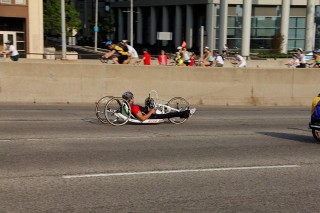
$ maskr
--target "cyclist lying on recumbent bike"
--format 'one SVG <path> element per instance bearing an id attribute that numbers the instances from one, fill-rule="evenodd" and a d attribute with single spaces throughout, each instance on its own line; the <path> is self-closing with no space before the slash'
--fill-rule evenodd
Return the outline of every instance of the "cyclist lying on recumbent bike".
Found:
<path id="1" fill-rule="evenodd" d="M 144 121 L 148 119 L 157 119 L 172 118 L 177 117 L 184 118 L 188 118 L 194 114 L 197 108 L 193 108 L 182 111 L 176 112 L 171 112 L 164 114 L 156 114 L 156 110 L 155 105 L 152 98 L 147 98 L 145 102 L 146 106 L 147 107 L 143 107 L 134 103 L 134 96 L 132 92 L 128 91 L 128 92 L 123 93 L 122 98 L 126 100 L 130 104 L 131 112 L 135 117 L 141 121 Z"/>

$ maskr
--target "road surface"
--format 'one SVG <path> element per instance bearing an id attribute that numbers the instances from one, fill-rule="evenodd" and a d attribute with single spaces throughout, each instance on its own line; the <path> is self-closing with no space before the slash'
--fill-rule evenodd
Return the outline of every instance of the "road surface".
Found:
<path id="1" fill-rule="evenodd" d="M 156 125 L 126 125 L 122 127 L 100 124 L 95 117 L 94 105 L 12 105 L 2 104 L 0 110 L 0 212 L 121 212 L 318 212 L 320 208 L 320 186 L 319 182 L 320 172 L 320 144 L 315 142 L 308 127 L 310 108 L 213 107 L 199 107 L 194 116 L 184 124 L 178 125 L 167 123 Z"/>

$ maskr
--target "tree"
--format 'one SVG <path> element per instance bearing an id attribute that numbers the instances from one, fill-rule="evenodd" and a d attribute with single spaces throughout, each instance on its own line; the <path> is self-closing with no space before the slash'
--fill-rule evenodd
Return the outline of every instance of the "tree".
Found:
<path id="1" fill-rule="evenodd" d="M 283 45 L 284 37 L 281 33 L 279 33 L 275 34 L 272 38 L 271 43 L 271 52 L 276 53 L 282 52 L 281 51 Z"/>
<path id="2" fill-rule="evenodd" d="M 44 29 L 47 35 L 51 31 L 55 33 L 56 34 L 61 35 L 61 0 L 48 0 L 44 5 Z M 73 5 L 69 0 L 65 4 L 66 28 L 66 32 L 67 36 L 72 36 L 72 31 L 81 29 L 81 21 L 79 17 L 79 14 L 75 9 Z"/>
<path id="3" fill-rule="evenodd" d="M 110 39 L 111 34 L 114 33 L 115 29 L 114 24 L 114 15 L 111 11 L 104 16 L 105 17 L 99 16 L 98 19 L 99 21 L 98 25 L 99 29 L 98 37 L 103 40 Z M 93 34 L 93 31 L 95 24 L 94 20 L 89 20 L 90 29 L 92 32 Z"/>

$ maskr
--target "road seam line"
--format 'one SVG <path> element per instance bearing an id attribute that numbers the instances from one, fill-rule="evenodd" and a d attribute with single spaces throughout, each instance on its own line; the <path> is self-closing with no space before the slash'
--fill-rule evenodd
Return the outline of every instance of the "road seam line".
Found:
<path id="1" fill-rule="evenodd" d="M 244 170 L 265 169 L 286 168 L 294 168 L 301 167 L 298 165 L 281 165 L 277 166 L 264 166 L 244 167 L 239 167 L 219 168 L 200 169 L 180 170 L 171 170 L 155 171 L 135 172 L 115 173 L 107 173 L 93 174 L 73 175 L 65 175 L 61 177 L 67 179 L 76 178 L 80 178 L 101 177 L 122 176 L 136 175 L 140 175 L 159 174 L 165 174 L 182 173 L 203 172 L 223 171 L 238 170 Z"/>

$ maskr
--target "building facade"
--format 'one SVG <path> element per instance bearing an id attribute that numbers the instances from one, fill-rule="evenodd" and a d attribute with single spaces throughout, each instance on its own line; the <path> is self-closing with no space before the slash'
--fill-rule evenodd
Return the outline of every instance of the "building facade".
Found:
<path id="1" fill-rule="evenodd" d="M 25 56 L 28 58 L 42 58 L 44 44 L 43 23 L 43 0 L 0 0 L 0 49 L 3 45 L 6 40 L 11 40 L 23 58 Z"/>
<path id="2" fill-rule="evenodd" d="M 240 49 L 243 56 L 248 56 L 251 50 L 271 50 L 272 40 L 275 35 L 281 35 L 283 39 L 281 52 L 285 53 L 289 50 L 300 48 L 307 50 L 311 50 L 315 48 L 320 48 L 320 0 L 183 0 L 110 0 L 110 5 L 116 16 L 116 38 L 119 40 L 126 39 L 130 39 L 131 25 L 130 14 L 126 11 L 130 11 L 130 1 L 133 1 L 133 38 L 134 44 L 145 44 L 167 46 L 171 41 L 174 46 L 180 46 L 182 41 L 186 41 L 189 48 L 199 48 L 201 37 L 201 26 L 204 26 L 204 43 L 212 49 L 221 49 L 226 43 L 230 49 Z M 157 32 L 172 32 L 172 41 L 164 40 L 157 40 Z"/>

